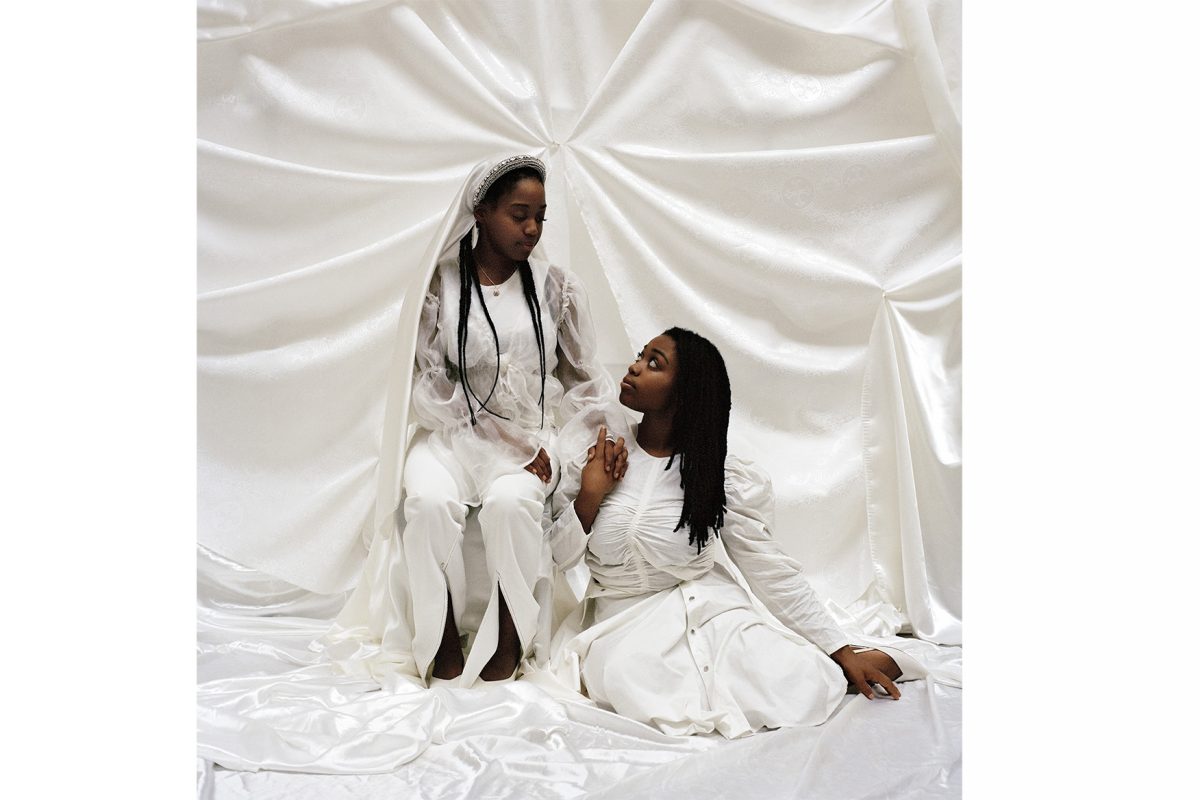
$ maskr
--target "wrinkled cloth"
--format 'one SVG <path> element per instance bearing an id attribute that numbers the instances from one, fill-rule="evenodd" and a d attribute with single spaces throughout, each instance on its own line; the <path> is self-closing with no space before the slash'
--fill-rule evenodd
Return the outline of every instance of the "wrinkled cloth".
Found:
<path id="1" fill-rule="evenodd" d="M 705 325 L 737 374 L 730 442 L 775 477 L 779 544 L 806 565 L 808 579 L 847 634 L 910 629 L 937 642 L 961 642 L 960 465 L 961 290 L 959 4 L 953 0 L 815 3 L 664 0 L 475 3 L 203 0 L 198 19 L 198 539 L 245 570 L 245 581 L 337 606 L 358 581 L 372 540 L 393 533 L 407 423 L 404 409 L 419 313 L 436 259 L 422 256 L 464 172 L 488 153 L 533 152 L 547 160 L 551 219 L 539 249 L 583 279 L 595 314 L 605 364 L 622 366 L 643 342 L 672 324 Z M 421 693 L 430 715 L 394 711 L 409 695 L 375 691 L 361 708 L 305 699 L 285 685 L 274 699 L 252 682 L 284 631 L 298 658 L 319 626 L 292 635 L 279 593 L 245 604 L 252 618 L 224 617 L 232 630 L 219 640 L 204 626 L 202 657 L 225 676 L 245 676 L 248 702 L 203 701 L 228 713 L 229 727 L 201 726 L 205 756 L 230 765 L 325 772 L 384 771 L 372 777 L 218 771 L 217 796 L 552 796 L 955 797 L 961 794 L 960 691 L 941 683 L 908 688 L 899 704 L 850 700 L 827 724 L 757 735 L 673 763 L 664 743 L 623 736 L 618 716 L 569 723 L 535 708 L 528 693 L 505 705 L 473 689 Z M 353 723 L 363 734 L 356 749 L 338 748 Z M 411 748 L 377 731 L 411 731 Z M 676 749 L 713 741 L 700 736 L 673 740 Z M 927 645 L 954 661 L 962 651 Z"/>
<path id="2" fill-rule="evenodd" d="M 198 538 L 203 545 L 249 567 L 324 595 L 352 588 L 400 487 L 392 450 L 407 428 L 388 392 L 391 365 L 411 360 L 416 319 L 396 329 L 407 305 L 418 313 L 430 277 L 424 252 L 466 171 L 482 157 L 527 152 L 547 162 L 548 222 L 539 248 L 545 259 L 567 265 L 587 286 L 604 364 L 617 369 L 649 338 L 673 324 L 691 326 L 718 345 L 736 375 L 730 442 L 775 476 L 779 543 L 808 567 L 812 586 L 879 632 L 906 629 L 943 644 L 961 641 L 961 372 L 960 13 L 958 0 L 846 0 L 838 3 L 660 0 L 477 3 L 202 0 L 198 25 Z"/>
<path id="3" fill-rule="evenodd" d="M 341 605 L 341 596 L 314 597 L 201 548 L 196 556 L 206 587 L 223 586 L 220 595 L 203 591 L 197 620 L 198 744 L 217 797 L 512 797 L 687 797 L 704 785 L 721 796 L 787 796 L 792 784 L 810 789 L 815 797 L 866 796 L 870 788 L 893 787 L 901 797 L 905 786 L 943 787 L 928 796 L 953 797 L 960 763 L 961 692 L 940 679 L 906 684 L 900 703 L 869 703 L 861 697 L 847 697 L 829 722 L 821 726 L 791 728 L 729 742 L 718 735 L 676 737 L 595 706 L 576 693 L 549 693 L 531 675 L 509 684 L 478 683 L 471 689 L 436 687 L 427 691 L 408 681 L 381 690 L 378 682 L 344 675 L 309 647 Z M 960 671 L 961 649 L 913 641 L 926 649 L 920 657 L 943 674 Z M 869 764 L 845 755 L 866 750 L 876 755 Z"/>

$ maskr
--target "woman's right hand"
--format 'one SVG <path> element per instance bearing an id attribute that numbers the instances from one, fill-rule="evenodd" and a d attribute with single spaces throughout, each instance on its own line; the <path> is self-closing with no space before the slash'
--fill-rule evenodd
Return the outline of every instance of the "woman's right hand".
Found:
<path id="1" fill-rule="evenodd" d="M 609 439 L 606 426 L 601 426 L 595 444 L 588 449 L 588 459 L 581 475 L 580 495 L 600 499 L 607 495 L 624 475 L 627 470 L 628 454 L 623 436 L 614 441 Z"/>

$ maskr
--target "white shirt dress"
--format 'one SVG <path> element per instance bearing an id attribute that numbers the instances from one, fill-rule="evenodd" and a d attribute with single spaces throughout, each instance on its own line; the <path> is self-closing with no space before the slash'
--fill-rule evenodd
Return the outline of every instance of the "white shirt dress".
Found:
<path id="1" fill-rule="evenodd" d="M 816 725 L 828 719 L 848 690 L 840 667 L 827 655 L 849 643 L 804 578 L 800 564 L 785 554 L 770 536 L 774 499 L 769 477 L 749 462 L 730 455 L 726 463 L 726 511 L 719 541 L 751 587 L 749 593 L 724 563 L 714 538 L 698 553 L 685 527 L 676 530 L 683 502 L 678 459 L 654 458 L 637 447 L 634 430 L 625 433 L 630 451 L 628 472 L 603 502 L 589 534 L 584 532 L 571 504 L 583 459 L 575 456 L 564 472 L 564 486 L 556 496 L 556 519 L 548 534 L 555 561 L 564 569 L 583 557 L 593 576 L 583 603 L 555 635 L 547 673 L 558 685 L 584 694 L 601 706 L 674 735 L 716 732 L 733 739 L 763 728 Z"/>

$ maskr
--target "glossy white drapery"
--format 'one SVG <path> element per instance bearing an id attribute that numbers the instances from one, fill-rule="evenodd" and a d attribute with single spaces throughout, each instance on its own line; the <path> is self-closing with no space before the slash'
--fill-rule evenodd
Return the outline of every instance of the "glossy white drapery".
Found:
<path id="1" fill-rule="evenodd" d="M 777 536 L 807 567 L 814 587 L 881 633 L 896 628 L 898 608 L 921 637 L 948 643 L 960 638 L 960 201 L 957 7 L 951 3 L 632 0 L 628 2 L 246 2 L 199 3 L 199 537 L 201 544 L 245 566 L 321 594 L 352 587 L 362 565 L 380 483 L 384 411 L 405 287 L 469 166 L 499 153 L 532 152 L 548 160 L 550 206 L 542 252 L 581 275 L 593 300 L 604 361 L 619 370 L 637 346 L 672 323 L 692 327 L 717 342 L 729 364 L 734 386 L 733 446 L 772 473 L 779 499 Z"/>
<path id="2" fill-rule="evenodd" d="M 720 346 L 732 374 L 734 403 L 730 450 L 753 460 L 774 478 L 777 537 L 848 630 L 887 635 L 907 621 L 922 638 L 949 644 L 960 641 L 960 136 L 958 6 L 951 0 L 693 0 L 406 2 L 315 0 L 201 0 L 198 44 L 200 708 L 202 756 L 231 768 L 384 773 L 406 788 L 507 787 L 534 774 L 482 766 L 464 774 L 464 753 L 539 765 L 547 793 L 694 794 L 697 787 L 769 795 L 771 780 L 815 797 L 919 786 L 952 797 L 958 787 L 957 689 L 914 685 L 892 713 L 858 698 L 822 727 L 760 735 L 717 752 L 708 740 L 665 741 L 612 717 L 557 704 L 522 683 L 478 693 L 379 693 L 366 681 L 335 674 L 306 649 L 345 600 L 398 483 L 397 359 L 410 352 L 400 315 L 421 297 L 414 278 L 462 179 L 476 161 L 527 151 L 547 160 L 549 212 L 541 254 L 574 270 L 587 287 L 604 362 L 619 372 L 639 345 L 671 324 L 692 327 Z M 865 735 L 880 753 L 900 741 L 913 743 L 877 771 L 829 754 L 856 752 Z M 282 772 L 226 781 L 255 786 L 256 796 L 303 796 Z M 789 766 L 809 758 L 800 779 L 780 769 L 738 773 L 740 762 Z M 932 654 L 957 671 L 956 647 Z M 220 794 L 222 772 L 208 770 L 205 785 Z"/>

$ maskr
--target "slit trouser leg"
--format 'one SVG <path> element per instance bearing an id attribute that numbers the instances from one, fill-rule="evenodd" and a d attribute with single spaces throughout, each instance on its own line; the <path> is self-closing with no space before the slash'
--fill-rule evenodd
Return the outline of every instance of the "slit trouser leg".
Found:
<path id="1" fill-rule="evenodd" d="M 427 677 L 432 660 L 440 645 L 445 628 L 448 596 L 458 616 L 466 606 L 466 583 L 462 555 L 462 541 L 467 508 L 463 501 L 460 489 L 452 476 L 421 440 L 410 448 L 404 474 L 404 514 L 403 551 L 412 595 L 413 631 L 413 655 L 416 666 L 422 677 Z"/>
<path id="2" fill-rule="evenodd" d="M 487 571 L 493 587 L 487 607 L 464 671 L 465 680 L 473 680 L 495 652 L 498 640 L 499 606 L 501 592 L 518 635 L 522 652 L 527 653 L 531 647 L 537 630 L 539 606 L 534 596 L 534 589 L 543 568 L 543 546 L 542 520 L 547 486 L 529 472 L 498 478 L 484 493 L 478 517 L 485 550 Z"/>

